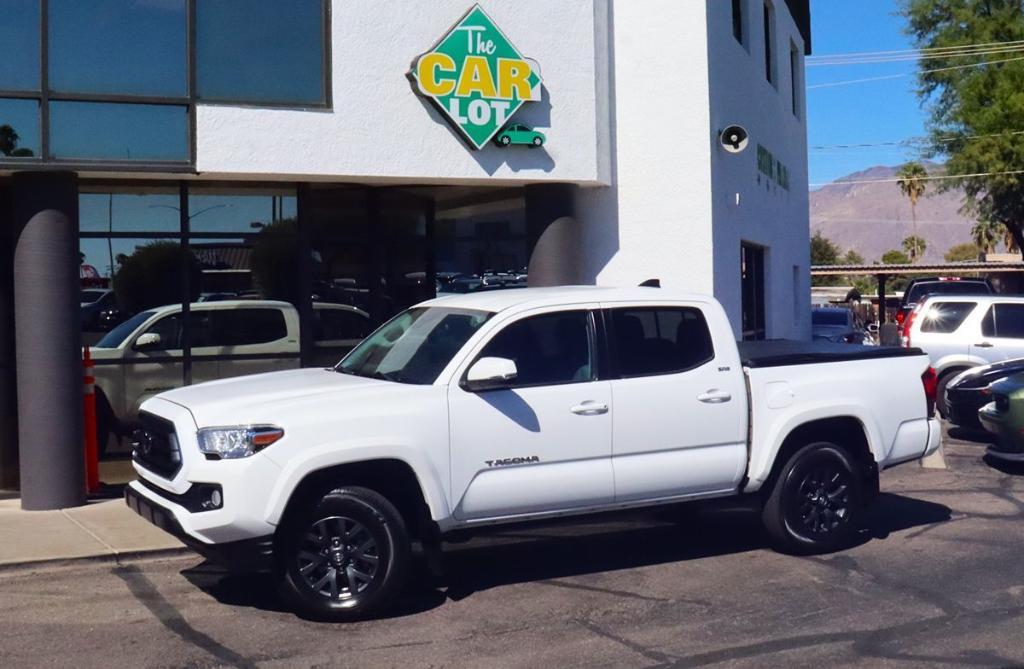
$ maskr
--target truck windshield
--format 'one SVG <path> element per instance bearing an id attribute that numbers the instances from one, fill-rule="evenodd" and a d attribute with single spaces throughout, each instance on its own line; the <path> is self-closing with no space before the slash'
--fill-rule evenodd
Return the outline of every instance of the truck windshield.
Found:
<path id="1" fill-rule="evenodd" d="M 94 348 L 117 348 L 143 323 L 156 313 L 152 311 L 146 311 L 138 314 L 120 324 L 109 332 L 92 347 Z"/>
<path id="2" fill-rule="evenodd" d="M 338 372 L 359 376 L 382 379 L 408 384 L 431 385 L 455 355 L 492 314 L 484 311 L 437 307 L 419 307 L 403 312 L 384 325 L 350 352 L 335 368 Z"/>

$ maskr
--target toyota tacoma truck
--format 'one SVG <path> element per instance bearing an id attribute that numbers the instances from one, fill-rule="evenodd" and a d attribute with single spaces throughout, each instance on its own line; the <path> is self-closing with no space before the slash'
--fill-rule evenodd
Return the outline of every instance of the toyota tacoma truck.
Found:
<path id="1" fill-rule="evenodd" d="M 737 346 L 725 312 L 713 298 L 657 288 L 531 288 L 449 296 L 425 302 L 396 316 L 363 341 L 335 367 L 285 371 L 210 382 L 161 393 L 143 403 L 132 449 L 137 478 L 125 491 L 130 508 L 204 555 L 239 570 L 272 570 L 285 600 L 308 616 L 343 621 L 381 614 L 404 588 L 414 541 L 435 557 L 443 539 L 502 524 L 739 495 L 758 505 L 770 538 L 783 550 L 801 553 L 833 551 L 851 542 L 878 487 L 878 470 L 930 454 L 938 448 L 941 427 L 933 417 L 935 378 L 926 355 L 914 349 L 777 342 Z"/>

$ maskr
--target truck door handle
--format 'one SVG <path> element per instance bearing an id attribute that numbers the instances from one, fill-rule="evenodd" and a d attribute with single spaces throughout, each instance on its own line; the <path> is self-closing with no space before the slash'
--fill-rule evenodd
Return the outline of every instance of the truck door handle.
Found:
<path id="1" fill-rule="evenodd" d="M 587 400 L 571 408 L 570 410 L 573 414 L 586 416 L 606 414 L 610 409 L 607 404 Z"/>
<path id="2" fill-rule="evenodd" d="M 988 342 L 982 342 L 977 344 L 974 346 L 981 348 L 990 348 L 994 346 L 992 343 Z"/>
<path id="3" fill-rule="evenodd" d="M 697 396 L 697 399 L 701 402 L 711 404 L 717 404 L 729 402 L 731 399 L 731 394 L 727 392 L 713 389 Z"/>

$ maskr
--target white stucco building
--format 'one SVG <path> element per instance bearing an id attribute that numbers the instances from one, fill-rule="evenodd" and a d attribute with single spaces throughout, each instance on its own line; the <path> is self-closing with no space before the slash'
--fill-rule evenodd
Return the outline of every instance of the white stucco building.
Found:
<path id="1" fill-rule="evenodd" d="M 400 309 L 443 292 L 557 283 L 637 284 L 646 280 L 716 295 L 724 303 L 739 337 L 809 338 L 809 253 L 803 63 L 810 41 L 809 0 L 478 0 L 288 0 L 179 0 L 106 2 L 101 13 L 84 3 L 28 0 L 13 5 L 0 28 L 0 488 L 17 469 L 17 443 L 46 444 L 20 470 L 75 491 L 82 476 L 50 451 L 81 455 L 81 349 L 123 320 L 158 305 L 230 296 L 290 301 L 300 316 L 302 364 L 315 364 Z M 159 371 L 170 385 L 202 380 L 212 365 L 244 371 L 248 356 L 209 344 L 209 326 L 184 317 Z M 312 302 L 342 302 L 363 313 L 366 323 L 323 322 Z M 728 152 L 721 131 L 737 125 L 748 134 L 741 151 Z M 105 304 L 87 308 L 85 289 L 104 294 Z M 156 364 L 130 355 L 119 365 Z"/>

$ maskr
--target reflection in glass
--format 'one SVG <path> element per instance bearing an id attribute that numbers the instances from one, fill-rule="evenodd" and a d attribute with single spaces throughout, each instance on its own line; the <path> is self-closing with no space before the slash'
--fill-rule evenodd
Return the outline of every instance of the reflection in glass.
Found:
<path id="1" fill-rule="evenodd" d="M 88 192 L 86 187 L 82 187 L 79 197 L 79 213 L 80 231 L 85 232 L 150 233 L 180 232 L 179 196 L 177 188 L 148 188 L 144 190 L 120 189 L 116 192 Z"/>
<path id="2" fill-rule="evenodd" d="M 51 135 L 51 152 L 56 159 L 101 159 L 131 161 L 155 161 L 184 162 L 189 159 L 187 107 L 180 106 L 59 101 L 52 101 L 50 105 Z"/>
<path id="3" fill-rule="evenodd" d="M 40 86 L 40 0 L 0 0 L 0 89 L 13 90 L 38 91 Z"/>
<path id="4" fill-rule="evenodd" d="M 40 132 L 39 103 L 34 100 L 8 99 L 0 99 L 0 157 L 32 157 L 40 155 Z"/>
<path id="5" fill-rule="evenodd" d="M 189 199 L 190 227 L 192 232 L 250 234 L 259 232 L 267 226 L 282 220 L 294 220 L 296 216 L 296 198 L 293 191 L 283 190 L 276 192 L 263 191 L 241 192 L 237 189 L 233 190 L 207 189 L 195 188 L 190 190 Z"/>
<path id="6" fill-rule="evenodd" d="M 186 71 L 186 0 L 153 0 L 130 2 L 123 0 L 49 0 L 48 12 L 49 30 L 49 85 L 52 90 L 66 92 L 174 96 L 185 96 L 187 92 Z"/>
<path id="7" fill-rule="evenodd" d="M 325 100 L 323 81 L 323 0 L 292 0 L 288 2 L 270 2 L 263 0 L 199 0 L 196 7 L 197 73 L 197 93 L 200 99 L 251 102 L 322 104 Z"/>
<path id="8" fill-rule="evenodd" d="M 474 291 L 525 287 L 527 281 L 526 270 L 529 260 L 525 215 L 522 198 L 491 204 L 439 212 L 436 227 L 437 290 L 439 294 L 476 292 Z"/>

